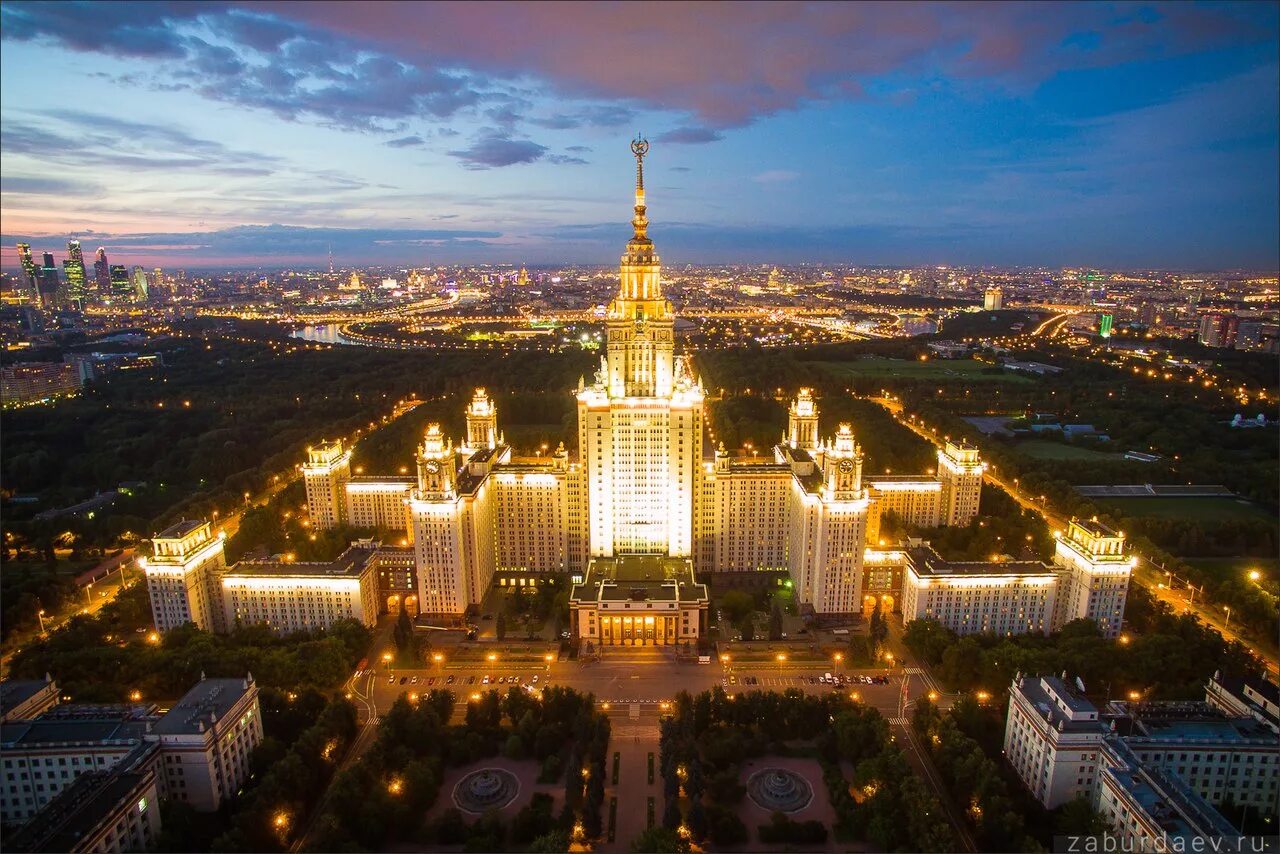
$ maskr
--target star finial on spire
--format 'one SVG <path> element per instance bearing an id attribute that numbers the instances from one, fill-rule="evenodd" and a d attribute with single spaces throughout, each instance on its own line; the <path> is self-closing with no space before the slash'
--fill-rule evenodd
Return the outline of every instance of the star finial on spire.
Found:
<path id="1" fill-rule="evenodd" d="M 635 197 L 635 216 L 632 222 L 634 229 L 634 239 L 647 242 L 646 233 L 647 223 L 644 186 L 643 181 L 643 160 L 649 149 L 649 142 L 638 133 L 636 137 L 631 143 L 631 149 L 637 160 L 636 186 Z"/>

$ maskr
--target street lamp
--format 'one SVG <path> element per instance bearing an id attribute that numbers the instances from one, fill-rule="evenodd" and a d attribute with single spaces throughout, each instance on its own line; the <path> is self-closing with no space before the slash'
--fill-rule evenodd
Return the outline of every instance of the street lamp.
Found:
<path id="1" fill-rule="evenodd" d="M 391 669 L 390 666 L 393 659 L 393 655 L 389 651 L 383 653 L 382 658 L 385 667 L 389 670 Z"/>
<path id="2" fill-rule="evenodd" d="M 433 662 L 438 666 L 442 665 L 444 657 L 441 653 L 435 653 L 432 657 Z"/>
<path id="3" fill-rule="evenodd" d="M 834 659 L 836 669 L 838 670 L 843 659 L 842 653 L 836 652 L 833 657 Z"/>
<path id="4" fill-rule="evenodd" d="M 45 609 L 39 609 L 37 614 L 40 627 L 40 633 L 43 635 L 45 632 L 45 628 L 44 624 L 43 619 L 46 614 Z"/>
<path id="5" fill-rule="evenodd" d="M 1226 613 L 1226 621 L 1224 625 L 1224 630 L 1229 628 L 1230 623 L 1231 611 L 1232 610 L 1230 606 L 1224 606 Z"/>
<path id="6" fill-rule="evenodd" d="M 1253 569 L 1248 572 L 1248 576 L 1249 580 L 1256 583 L 1260 580 L 1261 576 L 1261 572 L 1257 569 Z"/>

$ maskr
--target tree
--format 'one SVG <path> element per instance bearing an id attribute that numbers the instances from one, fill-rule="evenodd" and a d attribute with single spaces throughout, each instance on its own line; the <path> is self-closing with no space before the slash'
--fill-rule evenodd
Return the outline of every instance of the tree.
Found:
<path id="1" fill-rule="evenodd" d="M 769 640 L 774 641 L 782 640 L 783 626 L 783 617 L 781 607 L 778 601 L 774 600 L 772 604 L 769 623 Z"/>
<path id="2" fill-rule="evenodd" d="M 735 625 L 755 610 L 755 602 L 750 593 L 738 590 L 730 590 L 723 595 L 718 604 L 727 621 Z"/>
<path id="3" fill-rule="evenodd" d="M 889 629 L 881 611 L 881 603 L 877 599 L 869 621 L 870 652 L 873 659 L 877 656 L 880 648 L 888 636 Z"/>
<path id="4" fill-rule="evenodd" d="M 568 836 L 564 831 L 555 830 L 533 839 L 526 850 L 532 854 L 563 854 L 569 850 L 570 841 Z"/>
<path id="5" fill-rule="evenodd" d="M 688 854 L 691 850 L 690 843 L 678 834 L 674 829 L 658 826 L 654 826 L 647 829 L 634 839 L 631 844 L 631 853 L 636 854 Z"/>
<path id="6" fill-rule="evenodd" d="M 495 628 L 495 633 L 497 640 L 501 641 L 505 639 L 506 633 L 506 620 L 505 613 L 500 613 L 497 618 Z"/>

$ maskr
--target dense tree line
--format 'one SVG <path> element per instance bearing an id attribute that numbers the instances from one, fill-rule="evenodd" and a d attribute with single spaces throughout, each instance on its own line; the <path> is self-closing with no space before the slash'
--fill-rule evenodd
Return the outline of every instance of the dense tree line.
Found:
<path id="1" fill-rule="evenodd" d="M 492 690 L 469 703 L 463 722 L 451 723 L 455 699 L 451 692 L 437 689 L 415 698 L 401 696 L 381 720 L 377 742 L 353 765 L 336 777 L 312 843 L 314 851 L 383 850 L 386 846 L 411 842 L 430 845 L 463 845 L 466 851 L 540 850 L 564 851 L 576 826 L 588 837 L 598 836 L 609 728 L 608 718 L 595 710 L 593 697 L 558 687 L 545 689 L 540 700 L 515 687 L 504 696 Z M 559 769 L 568 768 L 565 803 L 558 817 L 552 815 L 551 798 L 538 795 L 505 826 L 495 814 L 485 814 L 468 825 L 460 811 L 451 807 L 430 823 L 422 819 L 436 800 L 446 767 L 473 763 L 500 754 L 517 759 L 538 759 Z"/>
<path id="2" fill-rule="evenodd" d="M 1219 668 L 1229 677 L 1253 673 L 1257 662 L 1238 643 L 1227 643 L 1216 630 L 1205 626 L 1189 614 L 1175 615 L 1165 604 L 1152 599 L 1142 588 L 1131 587 L 1126 612 L 1126 633 L 1120 638 L 1104 639 L 1092 621 L 1075 620 L 1050 636 L 1030 634 L 1007 637 L 972 635 L 960 637 L 934 620 L 912 620 L 905 625 L 904 642 L 913 653 L 930 665 L 935 676 L 952 689 L 962 691 L 984 690 L 997 694 L 1007 689 L 1016 673 L 1053 674 L 1064 672 L 1080 677 L 1098 698 L 1126 696 L 1129 691 L 1140 691 L 1146 699 L 1202 699 L 1205 684 Z"/>
<path id="3" fill-rule="evenodd" d="M 45 639 L 28 644 L 12 658 L 11 673 L 16 678 L 39 678 L 50 671 L 65 693 L 82 702 L 125 702 L 132 691 L 139 691 L 144 699 L 178 698 L 203 675 L 211 677 L 241 677 L 250 671 L 261 685 L 293 690 L 308 686 L 329 689 L 341 683 L 368 648 L 370 631 L 355 621 L 338 621 L 328 630 L 278 636 L 264 626 L 241 627 L 221 636 L 188 625 L 173 629 L 153 642 L 150 635 L 133 629 L 151 624 L 146 586 L 139 583 L 91 616 L 79 615 Z"/>
<path id="4" fill-rule="evenodd" d="M 1015 852 L 1044 850 L 1029 831 L 1024 818 L 1024 807 L 1016 793 L 1011 793 L 998 764 L 985 753 L 979 743 L 961 731 L 953 714 L 942 715 L 926 697 L 918 701 L 910 724 L 930 756 L 974 834 L 980 850 L 994 852 L 1010 851 Z"/>

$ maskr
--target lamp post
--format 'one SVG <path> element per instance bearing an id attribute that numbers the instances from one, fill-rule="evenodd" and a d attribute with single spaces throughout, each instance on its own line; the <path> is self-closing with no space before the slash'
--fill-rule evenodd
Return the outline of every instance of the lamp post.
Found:
<path id="1" fill-rule="evenodd" d="M 1226 621 L 1224 625 L 1224 630 L 1229 629 L 1231 614 L 1231 610 L 1232 610 L 1230 606 L 1223 606 L 1226 613 Z"/>
<path id="2" fill-rule="evenodd" d="M 43 619 L 46 613 L 44 609 L 39 609 L 37 615 L 40 627 L 40 633 L 43 635 L 45 632 L 45 627 Z"/>

